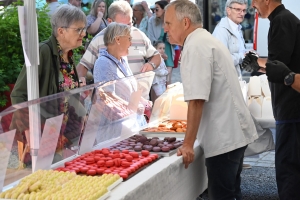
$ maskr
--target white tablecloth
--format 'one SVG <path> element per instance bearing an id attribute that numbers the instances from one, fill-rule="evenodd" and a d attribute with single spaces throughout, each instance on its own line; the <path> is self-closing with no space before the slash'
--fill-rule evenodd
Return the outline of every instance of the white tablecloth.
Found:
<path id="1" fill-rule="evenodd" d="M 269 130 L 276 127 L 275 123 L 275 119 L 255 118 L 255 120 L 254 121 L 256 125 L 256 129 L 258 133 L 259 138 L 252 143 L 248 145 L 244 155 L 247 156 L 251 156 L 259 154 L 267 151 L 274 150 L 275 148 L 275 144 L 273 138 L 272 132 L 273 131 Z"/>
<path id="2" fill-rule="evenodd" d="M 256 119 L 263 128 L 276 128 L 276 126 L 275 119 L 273 118 L 265 119 L 267 118 L 256 118 Z"/>
<path id="3" fill-rule="evenodd" d="M 112 190 L 111 194 L 108 200 L 172 200 L 195 200 L 198 195 L 203 193 L 207 186 L 208 179 L 206 174 L 205 159 L 202 151 L 196 143 L 194 147 L 195 151 L 195 161 L 186 170 L 182 162 L 182 157 L 179 157 L 175 154 L 169 157 L 165 157 L 159 160 L 126 181 L 122 183 Z"/>

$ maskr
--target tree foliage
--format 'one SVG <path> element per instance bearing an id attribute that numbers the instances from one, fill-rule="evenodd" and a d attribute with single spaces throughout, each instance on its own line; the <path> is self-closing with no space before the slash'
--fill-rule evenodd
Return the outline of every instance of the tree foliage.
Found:
<path id="1" fill-rule="evenodd" d="M 19 26 L 18 13 L 18 7 L 23 5 L 23 1 L 17 1 L 8 6 L 1 9 L 0 12 L 0 75 L 0 106 L 5 106 L 7 100 L 5 96 L 3 96 L 3 92 L 9 90 L 7 84 L 15 83 L 20 72 L 24 64 L 24 57 Z M 51 29 L 49 16 L 47 14 L 47 10 L 46 6 L 37 12 L 38 25 L 39 35 L 39 41 L 43 41 L 49 38 L 51 34 Z"/>

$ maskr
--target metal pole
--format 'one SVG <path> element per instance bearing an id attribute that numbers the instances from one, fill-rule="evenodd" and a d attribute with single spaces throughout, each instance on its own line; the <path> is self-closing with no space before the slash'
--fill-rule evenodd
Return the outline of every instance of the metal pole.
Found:
<path id="1" fill-rule="evenodd" d="M 39 98 L 39 84 L 38 75 L 39 55 L 39 51 L 38 32 L 36 11 L 35 4 L 35 0 L 24 0 L 25 17 L 26 29 L 27 53 L 31 66 L 27 67 L 27 82 L 28 100 L 36 99 Z M 39 105 L 30 105 L 29 108 L 29 120 L 30 142 L 30 147 L 32 159 L 32 171 L 34 172 L 36 169 L 36 163 L 38 152 L 40 139 L 41 135 L 40 133 L 41 131 L 39 109 Z"/>

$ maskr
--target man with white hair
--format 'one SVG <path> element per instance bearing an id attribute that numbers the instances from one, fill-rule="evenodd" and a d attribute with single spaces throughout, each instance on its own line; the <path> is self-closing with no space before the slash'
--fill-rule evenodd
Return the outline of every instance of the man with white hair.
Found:
<path id="1" fill-rule="evenodd" d="M 258 138 L 257 132 L 249 110 L 244 101 L 231 55 L 227 48 L 202 27 L 202 20 L 200 11 L 197 5 L 187 0 L 177 0 L 172 2 L 165 8 L 164 29 L 168 34 L 170 43 L 183 46 L 181 57 L 181 75 L 184 94 L 184 98 L 188 103 L 188 110 L 187 119 L 189 123 L 185 136 L 184 143 L 178 150 L 177 155 L 182 157 L 186 168 L 194 161 L 194 144 L 196 137 L 204 153 L 207 170 L 209 199 L 235 200 L 241 200 L 242 196 L 240 187 L 242 166 L 245 150 L 248 144 Z"/>
<path id="2" fill-rule="evenodd" d="M 155 69 L 160 65 L 161 59 L 160 55 L 156 49 L 152 45 L 148 37 L 141 31 L 135 27 L 131 27 L 131 31 L 132 43 L 129 49 L 129 53 L 127 57 L 129 65 L 134 75 L 135 74 L 147 71 L 151 71 Z M 88 70 L 92 70 L 97 59 L 99 54 L 99 50 L 105 48 L 103 37 L 105 32 L 105 28 L 93 38 L 88 47 L 80 62 L 77 66 L 78 74 L 81 77 L 85 77 Z M 132 19 L 133 13 L 132 9 L 129 4 L 125 1 L 114 1 L 110 6 L 108 10 L 108 22 L 115 22 L 125 24 L 132 26 Z M 149 61 L 145 64 L 145 60 Z"/>
<path id="3" fill-rule="evenodd" d="M 222 42 L 229 50 L 233 59 L 234 63 L 238 76 L 241 81 L 242 78 L 240 64 L 242 63 L 245 53 L 245 42 L 243 37 L 242 28 L 241 24 L 247 11 L 247 4 L 248 0 L 227 0 L 225 7 L 226 14 L 227 16 L 221 19 L 221 20 L 216 27 L 212 35 Z"/>

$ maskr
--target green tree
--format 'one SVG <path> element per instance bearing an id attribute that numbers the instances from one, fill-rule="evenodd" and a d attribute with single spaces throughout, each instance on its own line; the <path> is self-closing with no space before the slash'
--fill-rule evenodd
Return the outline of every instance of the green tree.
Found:
<path id="1" fill-rule="evenodd" d="M 7 101 L 6 97 L 2 93 L 9 90 L 7 84 L 15 83 L 20 71 L 24 64 L 24 59 L 20 32 L 19 28 L 18 11 L 17 7 L 23 5 L 23 1 L 17 1 L 8 6 L 5 7 L 0 10 L 0 66 L 0 106 L 5 106 Z M 38 21 L 39 39 L 41 41 L 48 39 L 51 34 L 51 30 L 50 21 L 47 12 L 46 6 L 37 12 L 38 17 Z"/>
<path id="2" fill-rule="evenodd" d="M 24 2 L 22 1 L 17 1 L 6 7 L 0 9 L 0 70 L 0 107 L 6 106 L 7 99 L 2 93 L 9 90 L 6 84 L 14 84 L 24 64 L 24 57 L 19 26 L 18 13 L 18 6 L 23 6 Z M 37 11 L 37 16 L 38 30 L 39 42 L 47 40 L 51 35 L 52 31 L 49 17 L 47 13 L 48 12 L 47 3 L 45 6 L 41 8 Z M 75 63 L 78 63 L 82 53 L 83 47 L 80 47 L 74 51 Z"/>

